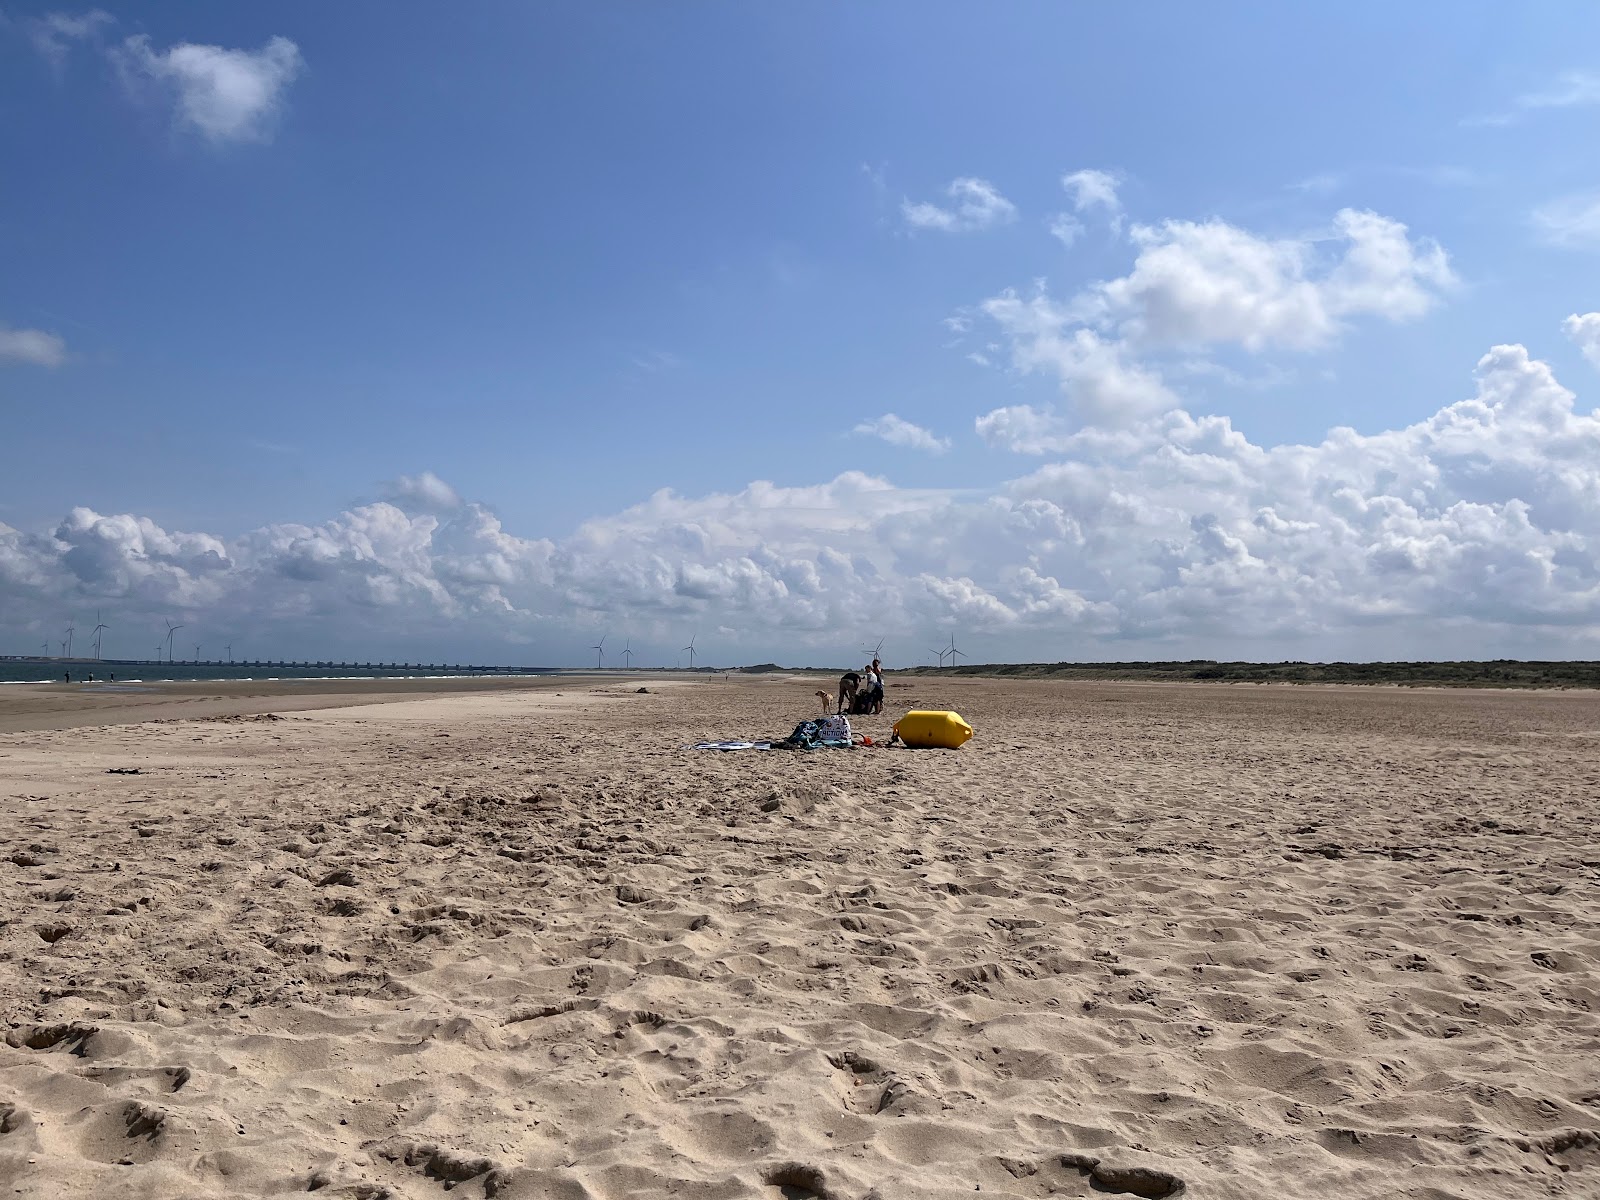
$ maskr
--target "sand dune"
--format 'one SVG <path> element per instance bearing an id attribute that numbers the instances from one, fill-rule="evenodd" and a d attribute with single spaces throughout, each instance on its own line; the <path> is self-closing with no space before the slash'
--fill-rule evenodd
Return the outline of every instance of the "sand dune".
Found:
<path id="1" fill-rule="evenodd" d="M 691 739 L 783 734 L 814 704 L 805 680 L 708 681 L 640 696 L 622 685 L 455 696 L 324 711 L 0 734 L 0 1187 L 17 1196 L 501 1198 L 1095 1196 L 1537 1197 L 1600 1195 L 1600 988 L 1595 971 L 1600 695 L 922 680 L 890 691 L 890 707 L 957 707 L 980 732 L 961 752 L 706 753 L 681 750 Z"/>

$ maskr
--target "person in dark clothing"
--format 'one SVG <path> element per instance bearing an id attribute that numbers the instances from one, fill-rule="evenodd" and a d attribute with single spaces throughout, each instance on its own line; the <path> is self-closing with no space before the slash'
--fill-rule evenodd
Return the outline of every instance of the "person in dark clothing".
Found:
<path id="1" fill-rule="evenodd" d="M 841 714 L 852 714 L 858 711 L 857 704 L 861 689 L 861 677 L 858 672 L 850 671 L 841 676 L 836 711 Z"/>

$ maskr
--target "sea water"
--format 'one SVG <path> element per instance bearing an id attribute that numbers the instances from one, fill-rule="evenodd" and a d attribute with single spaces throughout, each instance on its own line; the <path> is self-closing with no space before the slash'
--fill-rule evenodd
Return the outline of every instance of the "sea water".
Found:
<path id="1" fill-rule="evenodd" d="M 116 684 L 164 681 L 227 681 L 377 679 L 413 679 L 563 674 L 564 668 L 459 668 L 447 666 L 412 667 L 331 665 L 319 666 L 264 663 L 166 663 L 100 660 L 0 659 L 0 684 L 62 683 L 69 672 L 72 682 L 107 681 L 114 675 Z"/>

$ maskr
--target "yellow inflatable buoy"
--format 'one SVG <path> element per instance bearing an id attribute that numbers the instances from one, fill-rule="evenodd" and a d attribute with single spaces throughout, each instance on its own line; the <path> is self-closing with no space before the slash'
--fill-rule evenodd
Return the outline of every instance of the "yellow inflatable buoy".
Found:
<path id="1" fill-rule="evenodd" d="M 905 714 L 892 729 L 908 747 L 957 749 L 974 735 L 974 731 L 960 715 L 952 711 L 913 710 Z"/>

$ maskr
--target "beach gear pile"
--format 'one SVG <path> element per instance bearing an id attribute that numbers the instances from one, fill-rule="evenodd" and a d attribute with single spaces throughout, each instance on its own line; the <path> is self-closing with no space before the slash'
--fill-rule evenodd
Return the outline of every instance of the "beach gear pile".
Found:
<path id="1" fill-rule="evenodd" d="M 703 741 L 692 744 L 689 748 L 731 751 L 751 749 L 760 750 L 790 750 L 853 749 L 864 740 L 852 735 L 847 716 L 836 715 L 817 720 L 807 720 L 800 722 L 789 736 L 783 739 L 757 742 L 743 741 Z"/>
<path id="2" fill-rule="evenodd" d="M 699 741 L 685 748 L 701 750 L 784 750 L 851 749 L 861 745 L 872 746 L 872 739 L 852 734 L 847 716 L 833 715 L 817 720 L 803 720 L 785 739 L 765 741 Z M 930 748 L 957 749 L 973 737 L 975 730 L 957 713 L 946 710 L 911 710 L 894 725 L 890 745 L 901 743 L 909 748 Z"/>

